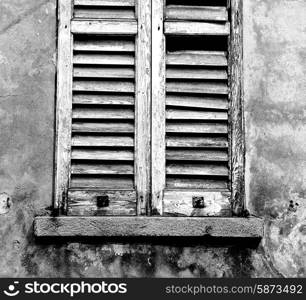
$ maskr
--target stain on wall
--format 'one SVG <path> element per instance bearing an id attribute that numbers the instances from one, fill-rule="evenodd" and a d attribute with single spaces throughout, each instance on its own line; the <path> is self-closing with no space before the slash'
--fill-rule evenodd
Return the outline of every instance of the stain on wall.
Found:
<path id="1" fill-rule="evenodd" d="M 227 244 L 215 245 L 197 244 L 193 245 L 137 243 L 74 243 L 43 244 L 34 240 L 32 226 L 35 215 L 49 215 L 52 201 L 55 90 L 56 0 L 2 0 L 0 4 L 0 98 L 0 194 L 5 193 L 11 198 L 13 205 L 4 214 L 0 214 L 0 276 L 25 277 L 193 277 L 306 277 L 306 180 L 306 141 L 304 137 L 306 126 L 306 18 L 306 3 L 302 0 L 244 0 L 245 100 L 247 143 L 247 194 L 248 206 L 252 213 L 266 218 L 265 238 L 256 249 L 248 248 L 242 244 Z"/>

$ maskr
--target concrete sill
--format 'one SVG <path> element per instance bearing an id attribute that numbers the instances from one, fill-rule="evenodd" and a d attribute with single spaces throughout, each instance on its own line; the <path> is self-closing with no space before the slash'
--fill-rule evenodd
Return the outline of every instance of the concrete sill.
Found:
<path id="1" fill-rule="evenodd" d="M 249 218 L 243 218 L 191 217 L 36 217 L 34 223 L 34 233 L 36 237 L 70 237 L 74 238 L 81 237 L 201 237 L 224 238 L 250 238 L 259 239 L 263 237 L 263 219 L 253 217 Z"/>

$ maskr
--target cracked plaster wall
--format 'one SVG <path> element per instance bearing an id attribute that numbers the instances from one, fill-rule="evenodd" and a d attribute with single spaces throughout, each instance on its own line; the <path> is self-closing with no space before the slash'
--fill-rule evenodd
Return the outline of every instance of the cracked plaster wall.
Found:
<path id="1" fill-rule="evenodd" d="M 139 243 L 94 243 L 40 244 L 33 239 L 32 224 L 34 216 L 48 214 L 52 198 L 52 181 L 54 128 L 56 20 L 56 0 L 0 0 L 0 7 L 0 192 L 0 212 L 7 212 L 0 215 L 0 276 L 24 277 L 85 276 L 91 277 L 110 276 L 115 277 L 166 276 L 185 277 L 245 277 L 306 276 L 306 180 L 306 100 L 306 2 L 302 0 L 244 0 L 245 109 L 246 113 L 247 149 L 247 194 L 248 206 L 251 212 L 265 218 L 265 237 L 257 249 L 249 249 L 242 245 L 198 245 L 188 246 Z M 5 207 L 8 195 L 10 200 L 9 209 Z"/>

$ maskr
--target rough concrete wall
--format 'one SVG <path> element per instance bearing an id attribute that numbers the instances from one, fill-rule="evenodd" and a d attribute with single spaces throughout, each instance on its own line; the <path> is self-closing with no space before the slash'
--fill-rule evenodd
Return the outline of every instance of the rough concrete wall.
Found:
<path id="1" fill-rule="evenodd" d="M 306 2 L 302 0 L 250 0 L 245 2 L 245 30 L 244 34 L 245 52 L 245 75 L 247 156 L 247 193 L 249 205 L 254 213 L 266 216 L 266 237 L 263 243 L 266 255 L 270 257 L 271 262 L 278 271 L 286 276 L 306 276 L 306 270 L 306 127 Z"/>
<path id="2" fill-rule="evenodd" d="M 304 0 L 244 0 L 245 39 L 245 74 L 247 146 L 247 186 L 248 204 L 253 213 L 266 218 L 266 235 L 258 249 L 249 249 L 242 245 L 198 245 L 190 246 L 137 243 L 111 244 L 95 243 L 39 244 L 33 239 L 32 223 L 35 215 L 48 214 L 52 199 L 52 182 L 54 127 L 54 109 L 56 26 L 56 9 L 55 0 L 0 0 L 0 140 L 0 276 L 27 277 L 36 276 L 141 277 L 167 276 L 184 277 L 239 277 L 306 276 L 306 247 L 305 243 L 306 225 L 304 167 L 306 163 L 306 147 L 303 139 L 305 112 L 304 102 L 306 70 L 306 5 Z"/>

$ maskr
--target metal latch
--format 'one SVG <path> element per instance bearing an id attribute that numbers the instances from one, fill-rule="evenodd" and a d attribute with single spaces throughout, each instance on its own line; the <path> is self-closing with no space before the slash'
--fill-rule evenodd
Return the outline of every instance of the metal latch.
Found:
<path id="1" fill-rule="evenodd" d="M 105 195 L 101 196 L 97 196 L 97 207 L 100 208 L 104 208 L 109 206 L 109 196 Z"/>
<path id="2" fill-rule="evenodd" d="M 194 196 L 192 198 L 193 208 L 201 209 L 205 208 L 205 204 L 204 197 Z"/>

